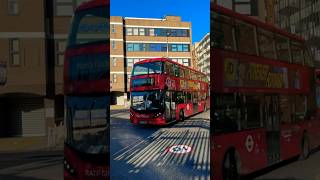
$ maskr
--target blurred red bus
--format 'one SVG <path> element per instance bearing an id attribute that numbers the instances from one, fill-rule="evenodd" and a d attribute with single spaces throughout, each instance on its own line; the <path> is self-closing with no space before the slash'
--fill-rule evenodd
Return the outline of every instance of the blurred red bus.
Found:
<path id="1" fill-rule="evenodd" d="M 109 152 L 108 145 L 109 137 L 108 133 L 109 125 L 108 121 L 109 117 L 109 57 L 109 0 L 93 0 L 84 3 L 77 8 L 73 18 L 66 51 L 64 65 L 64 90 L 66 102 L 66 116 L 67 136 L 65 141 L 64 156 L 64 179 L 107 179 L 109 175 Z"/>
<path id="2" fill-rule="evenodd" d="M 213 179 L 237 179 L 241 176 L 252 173 L 279 162 L 300 155 L 301 158 L 307 158 L 310 151 L 320 145 L 320 121 L 316 101 L 314 70 L 314 62 L 310 55 L 310 51 L 306 47 L 305 41 L 301 38 L 283 31 L 253 18 L 236 13 L 217 5 L 211 4 L 211 72 L 213 105 L 211 130 L 212 134 L 212 139 L 211 161 L 213 169 L 212 174 Z"/>
<path id="3" fill-rule="evenodd" d="M 135 63 L 132 71 L 130 87 L 131 102 L 130 113 L 130 119 L 133 124 L 145 124 L 164 125 L 179 120 L 183 121 L 187 117 L 196 114 L 196 113 L 205 111 L 210 107 L 209 90 L 209 85 L 207 76 L 202 73 L 165 58 L 157 58 L 153 59 L 148 59 Z"/>

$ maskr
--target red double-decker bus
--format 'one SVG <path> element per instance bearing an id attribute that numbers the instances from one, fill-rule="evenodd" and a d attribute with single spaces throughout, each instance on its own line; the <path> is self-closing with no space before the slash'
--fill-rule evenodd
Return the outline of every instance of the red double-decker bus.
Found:
<path id="1" fill-rule="evenodd" d="M 313 63 L 310 53 L 303 39 L 276 28 L 253 18 L 233 12 L 213 3 L 211 9 L 211 60 L 212 100 L 214 108 L 212 112 L 211 137 L 211 147 L 212 179 L 234 180 L 282 161 L 299 155 L 303 159 L 308 157 L 310 150 L 320 145 L 320 124 L 319 111 L 316 104 L 316 92 Z"/>
<path id="2" fill-rule="evenodd" d="M 65 104 L 67 112 L 65 119 L 67 129 L 67 133 L 64 150 L 64 179 L 106 179 L 109 174 L 109 154 L 108 145 L 109 137 L 108 133 L 109 125 L 108 121 L 109 117 L 109 42 L 109 0 L 94 0 L 84 3 L 76 9 L 72 22 L 65 56 L 64 67 L 64 82 Z"/>
<path id="3" fill-rule="evenodd" d="M 188 67 L 179 64 L 166 58 L 157 58 L 153 59 L 148 59 L 135 63 L 132 71 L 130 87 L 131 98 L 130 117 L 131 122 L 135 124 L 143 124 L 164 125 L 178 120 L 182 121 L 187 117 L 207 110 L 210 106 L 209 95 L 208 91 L 209 87 L 208 79 L 206 75 Z"/>

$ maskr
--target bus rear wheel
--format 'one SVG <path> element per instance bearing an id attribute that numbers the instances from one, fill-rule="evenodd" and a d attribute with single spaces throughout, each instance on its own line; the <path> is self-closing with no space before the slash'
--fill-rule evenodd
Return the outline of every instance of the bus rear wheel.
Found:
<path id="1" fill-rule="evenodd" d="M 310 149 L 309 145 L 309 141 L 308 137 L 306 133 L 304 133 L 301 145 L 301 149 L 300 160 L 303 160 L 308 158 L 309 156 L 310 151 L 309 147 Z"/>
<path id="2" fill-rule="evenodd" d="M 226 154 L 223 164 L 223 180 L 240 180 L 240 178 L 237 165 L 237 161 L 235 155 L 235 153 L 230 152 Z"/>
<path id="3" fill-rule="evenodd" d="M 182 110 L 180 110 L 179 117 L 180 117 L 180 121 L 184 121 L 185 120 L 184 111 Z"/>

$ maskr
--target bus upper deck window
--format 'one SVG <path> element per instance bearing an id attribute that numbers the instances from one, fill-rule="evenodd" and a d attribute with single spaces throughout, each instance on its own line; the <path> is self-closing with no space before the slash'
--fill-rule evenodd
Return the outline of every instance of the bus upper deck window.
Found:
<path id="1" fill-rule="evenodd" d="M 235 46 L 233 28 L 233 22 L 231 18 L 226 16 L 221 15 L 215 12 L 212 12 L 211 15 L 211 25 L 210 30 L 211 28 L 211 33 L 212 45 L 217 48 L 220 48 L 228 50 L 235 50 Z"/>

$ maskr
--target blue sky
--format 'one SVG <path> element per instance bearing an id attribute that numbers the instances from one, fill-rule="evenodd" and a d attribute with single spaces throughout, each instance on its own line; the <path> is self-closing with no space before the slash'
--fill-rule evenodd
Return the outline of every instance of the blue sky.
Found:
<path id="1" fill-rule="evenodd" d="M 135 17 L 146 18 L 162 18 L 166 15 L 174 15 L 181 16 L 183 21 L 192 22 L 192 41 L 195 42 L 200 41 L 206 33 L 210 32 L 210 0 L 111 0 L 111 16 Z"/>

